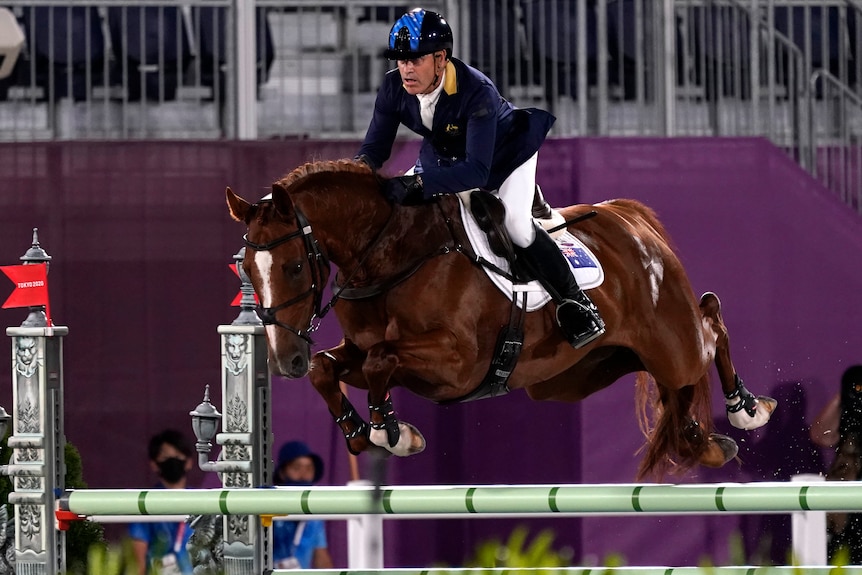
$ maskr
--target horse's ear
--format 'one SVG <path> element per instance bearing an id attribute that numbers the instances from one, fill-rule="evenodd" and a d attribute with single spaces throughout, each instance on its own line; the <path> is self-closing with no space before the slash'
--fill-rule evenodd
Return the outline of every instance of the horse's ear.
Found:
<path id="1" fill-rule="evenodd" d="M 226 189 L 226 198 L 231 217 L 238 222 L 245 222 L 251 206 L 248 202 L 234 193 L 229 186 Z"/>
<path id="2" fill-rule="evenodd" d="M 272 188 L 271 197 L 276 211 L 283 216 L 289 216 L 294 210 L 292 201 L 284 186 L 279 183 L 273 183 Z"/>

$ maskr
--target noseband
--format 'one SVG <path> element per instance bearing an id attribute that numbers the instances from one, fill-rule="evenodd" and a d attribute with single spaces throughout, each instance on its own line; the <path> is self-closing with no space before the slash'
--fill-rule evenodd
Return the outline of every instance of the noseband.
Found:
<path id="1" fill-rule="evenodd" d="M 260 244 L 250 241 L 247 233 L 243 237 L 245 244 L 256 251 L 269 251 L 282 244 L 297 238 L 302 238 L 306 251 L 306 256 L 311 272 L 311 285 L 306 291 L 274 307 L 266 307 L 258 306 L 258 313 L 264 325 L 276 325 L 298 336 L 310 345 L 314 343 L 310 336 L 320 325 L 313 325 L 314 320 L 322 318 L 321 307 L 323 291 L 322 287 L 324 272 L 328 267 L 329 263 L 324 254 L 320 251 L 318 242 L 313 236 L 311 227 L 304 215 L 296 208 L 295 213 L 298 227 L 296 231 L 280 237 L 268 243 Z M 303 300 L 312 295 L 314 299 L 314 312 L 309 320 L 308 328 L 303 329 L 297 329 L 278 320 L 276 316 L 277 312 Z"/>

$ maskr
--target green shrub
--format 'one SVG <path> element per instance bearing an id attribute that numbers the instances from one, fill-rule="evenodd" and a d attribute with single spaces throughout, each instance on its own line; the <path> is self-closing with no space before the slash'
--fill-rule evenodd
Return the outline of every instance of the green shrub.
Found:
<path id="1" fill-rule="evenodd" d="M 491 540 L 480 544 L 476 549 L 475 556 L 467 561 L 465 566 L 475 568 L 490 568 L 497 567 L 514 568 L 565 567 L 571 565 L 572 555 L 571 549 L 566 548 L 559 551 L 554 550 L 552 546 L 555 535 L 551 529 L 542 530 L 534 537 L 531 542 L 527 543 L 528 529 L 523 526 L 519 526 L 514 529 L 507 542 L 503 544 L 498 540 Z"/>

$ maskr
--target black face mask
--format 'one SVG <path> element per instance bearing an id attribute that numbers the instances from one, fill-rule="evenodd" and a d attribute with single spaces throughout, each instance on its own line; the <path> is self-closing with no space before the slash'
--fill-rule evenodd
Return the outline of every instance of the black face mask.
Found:
<path id="1" fill-rule="evenodd" d="M 159 476 L 168 483 L 175 483 L 182 479 L 186 474 L 185 470 L 186 460 L 173 457 L 157 463 L 159 471 Z"/>

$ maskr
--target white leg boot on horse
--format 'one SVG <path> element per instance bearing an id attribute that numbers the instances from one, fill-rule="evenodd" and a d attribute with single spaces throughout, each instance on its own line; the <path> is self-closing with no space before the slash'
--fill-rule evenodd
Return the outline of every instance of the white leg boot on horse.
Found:
<path id="1" fill-rule="evenodd" d="M 547 290 L 557 305 L 556 314 L 557 323 L 574 349 L 578 349 L 585 346 L 601 336 L 605 331 L 605 325 L 596 306 L 585 292 L 578 285 L 567 261 L 560 251 L 557 245 L 544 229 L 537 227 L 534 241 L 525 248 L 517 248 L 516 253 L 524 258 L 527 269 Z"/>
<path id="2" fill-rule="evenodd" d="M 418 453 L 424 450 L 426 443 L 424 438 L 414 425 L 397 420 L 392 403 L 391 396 L 388 392 L 382 404 L 375 405 L 369 400 L 369 409 L 371 413 L 371 418 L 369 438 L 372 443 L 385 449 L 395 455 L 404 457 Z"/>
<path id="3" fill-rule="evenodd" d="M 363 363 L 362 372 L 368 386 L 368 405 L 370 413 L 370 426 L 369 439 L 371 443 L 385 449 L 395 455 L 403 457 L 419 453 L 425 449 L 426 443 L 424 438 L 415 426 L 397 419 L 389 389 L 389 383 L 396 368 L 399 364 L 397 356 L 393 353 L 390 345 L 385 342 L 372 347 Z"/>
<path id="4" fill-rule="evenodd" d="M 729 339 L 728 333 L 720 313 L 720 302 L 717 296 L 710 291 L 701 296 L 700 307 L 705 318 L 711 322 L 711 326 L 717 337 L 715 364 L 725 397 L 726 409 L 730 423 L 736 428 L 744 430 L 753 430 L 765 425 L 769 420 L 778 403 L 775 399 L 765 396 L 755 396 L 745 388 L 742 381 L 736 372 L 730 356 Z"/>

